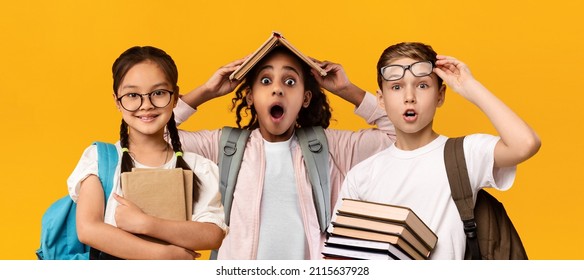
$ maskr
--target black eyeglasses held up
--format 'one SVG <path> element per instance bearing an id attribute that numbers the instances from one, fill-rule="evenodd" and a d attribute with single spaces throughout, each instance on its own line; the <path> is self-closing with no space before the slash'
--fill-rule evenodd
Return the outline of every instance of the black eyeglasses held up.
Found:
<path id="1" fill-rule="evenodd" d="M 405 71 L 408 70 L 416 77 L 420 77 L 429 76 L 433 72 L 434 64 L 430 61 L 421 61 L 406 65 L 402 65 L 394 64 L 385 66 L 380 69 L 380 73 L 385 81 L 395 81 L 401 79 L 405 75 Z"/>

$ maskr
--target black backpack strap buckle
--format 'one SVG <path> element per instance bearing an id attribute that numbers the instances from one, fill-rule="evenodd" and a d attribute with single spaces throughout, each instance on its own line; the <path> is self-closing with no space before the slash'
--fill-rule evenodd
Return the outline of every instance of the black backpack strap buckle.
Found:
<path id="1" fill-rule="evenodd" d="M 473 219 L 469 220 L 467 220 L 463 221 L 463 225 L 465 234 L 467 237 L 468 238 L 473 239 L 477 237 L 477 225 L 475 220 Z"/>

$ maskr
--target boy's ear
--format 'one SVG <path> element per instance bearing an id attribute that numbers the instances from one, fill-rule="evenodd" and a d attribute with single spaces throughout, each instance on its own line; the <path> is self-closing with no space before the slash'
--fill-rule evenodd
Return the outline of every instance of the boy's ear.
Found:
<path id="1" fill-rule="evenodd" d="M 445 101 L 445 97 L 446 85 L 444 84 L 442 84 L 439 90 L 439 93 L 437 107 L 441 107 L 444 103 Z"/>
<path id="2" fill-rule="evenodd" d="M 310 90 L 306 90 L 304 94 L 303 107 L 306 108 L 310 105 L 310 103 L 312 96 L 312 92 Z"/>
<path id="3" fill-rule="evenodd" d="M 384 101 L 383 98 L 383 94 L 381 90 L 379 89 L 377 89 L 376 92 L 378 102 L 378 106 L 381 108 L 385 109 Z"/>

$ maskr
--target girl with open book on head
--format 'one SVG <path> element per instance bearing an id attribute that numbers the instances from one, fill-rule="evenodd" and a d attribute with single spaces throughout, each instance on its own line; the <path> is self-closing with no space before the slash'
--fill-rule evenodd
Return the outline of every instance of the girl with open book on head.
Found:
<path id="1" fill-rule="evenodd" d="M 320 126 L 324 128 L 329 151 L 326 175 L 330 183 L 330 191 L 326 201 L 333 207 L 346 172 L 354 165 L 393 143 L 394 132 L 385 112 L 376 102 L 375 97 L 352 84 L 339 64 L 314 61 L 328 73 L 323 77 L 287 47 L 278 46 L 268 52 L 245 76 L 242 82 L 228 79 L 230 75 L 244 63 L 245 59 L 238 60 L 218 69 L 207 82 L 181 98 L 175 112 L 178 122 L 184 122 L 202 103 L 235 91 L 232 103 L 236 113 L 238 127 L 252 131 L 247 141 L 235 186 L 229 216 L 229 232 L 218 252 L 217 259 L 322 259 L 321 253 L 325 236 L 319 221 L 305 159 L 301 152 L 297 131 L 301 128 Z M 357 106 L 356 113 L 369 123 L 377 125 L 378 129 L 365 129 L 358 132 L 328 129 L 332 111 L 322 87 Z M 184 149 L 200 154 L 216 162 L 223 152 L 219 145 L 222 129 L 191 132 L 179 130 Z M 244 116 L 251 116 L 248 121 L 244 121 Z"/>
<path id="2" fill-rule="evenodd" d="M 79 240 L 91 247 L 90 259 L 195 259 L 201 255 L 196 251 L 219 248 L 227 229 L 218 191 L 218 168 L 213 162 L 193 153 L 183 152 L 174 119 L 173 110 L 177 103 L 179 93 L 177 68 L 171 57 L 162 50 L 149 46 L 141 47 L 137 46 L 124 51 L 113 64 L 113 97 L 116 105 L 122 116 L 120 139 L 116 144 L 120 160 L 117 166 L 111 195 L 105 196 L 98 174 L 97 165 L 97 152 L 94 144 L 86 149 L 68 181 L 69 192 L 72 199 L 77 202 L 77 228 Z M 181 221 L 158 218 L 145 213 L 131 201 L 122 197 L 124 187 L 120 185 L 120 173 L 131 172 L 132 168 L 161 169 L 182 168 L 193 172 L 193 197 L 192 216 Z M 164 138 L 167 130 L 170 140 Z M 168 191 L 162 188 L 158 192 Z M 105 200 L 107 204 L 104 210 Z"/>

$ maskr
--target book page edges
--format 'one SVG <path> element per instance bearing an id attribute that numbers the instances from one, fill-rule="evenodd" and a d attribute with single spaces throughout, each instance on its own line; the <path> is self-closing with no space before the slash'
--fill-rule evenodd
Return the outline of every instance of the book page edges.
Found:
<path id="1" fill-rule="evenodd" d="M 374 220 L 366 217 L 361 217 L 349 215 L 346 215 L 339 213 L 336 220 L 332 222 L 333 226 L 351 227 L 353 228 L 378 232 L 401 236 L 403 236 L 406 240 L 415 239 L 420 243 L 420 245 L 429 250 L 432 250 L 436 244 L 433 240 L 427 239 L 418 234 L 405 224 Z M 415 246 L 415 245 L 410 242 L 411 245 Z"/>
<path id="2" fill-rule="evenodd" d="M 332 223 L 335 228 L 345 228 L 361 232 L 365 232 L 370 233 L 370 235 L 378 236 L 385 235 L 395 236 L 398 240 L 400 239 L 415 250 L 420 254 L 428 257 L 433 248 L 429 248 L 425 243 L 425 242 L 418 238 L 410 232 L 410 237 L 407 237 L 406 234 L 389 232 L 385 231 L 367 228 L 362 227 L 358 226 L 348 225 L 339 224 L 335 222 Z"/>
<path id="3" fill-rule="evenodd" d="M 407 207 L 360 200 L 345 198 L 344 199 L 338 212 L 341 213 L 366 217 L 399 223 L 405 223 L 411 228 L 415 235 L 422 236 L 420 235 L 428 236 L 430 245 L 435 245 L 438 237 L 427 225 L 413 210 Z M 391 218 L 390 215 L 397 215 Z M 344 205 L 346 209 L 342 209 Z"/>
<path id="4" fill-rule="evenodd" d="M 346 228 L 339 228 L 341 227 L 333 229 L 332 235 L 337 235 L 362 239 L 378 241 L 387 242 L 398 246 L 410 256 L 415 259 L 427 259 L 427 256 L 425 257 L 422 255 L 408 243 L 404 240 L 396 236 L 383 234 L 379 233 L 370 232 L 367 236 L 361 236 L 360 234 L 362 231 L 356 229 Z"/>
<path id="5" fill-rule="evenodd" d="M 290 43 L 280 34 L 276 32 L 274 32 L 267 41 L 266 41 L 243 62 L 240 67 L 235 70 L 229 77 L 230 80 L 241 80 L 259 61 L 269 53 L 272 49 L 280 44 L 286 47 L 299 58 L 306 63 L 312 68 L 319 72 L 320 76 L 326 76 L 327 72 L 319 66 L 313 61 L 302 53 L 297 49 Z"/>
<path id="6" fill-rule="evenodd" d="M 265 56 L 268 52 L 277 42 L 279 38 L 273 35 L 267 40 L 247 58 L 229 77 L 230 80 L 241 80 L 254 65 Z"/>

